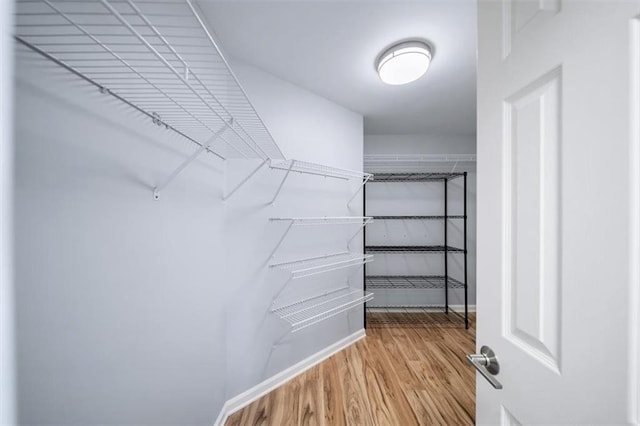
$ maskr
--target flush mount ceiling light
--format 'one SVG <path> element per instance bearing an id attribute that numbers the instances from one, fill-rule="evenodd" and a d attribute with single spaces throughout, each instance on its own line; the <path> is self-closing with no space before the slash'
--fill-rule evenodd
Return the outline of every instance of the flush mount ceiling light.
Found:
<path id="1" fill-rule="evenodd" d="M 407 41 L 395 45 L 383 52 L 379 57 L 376 64 L 376 68 L 381 80 L 385 83 L 392 85 L 400 85 L 409 83 L 416 80 L 426 73 L 432 58 L 432 51 L 429 45 L 420 41 Z"/>

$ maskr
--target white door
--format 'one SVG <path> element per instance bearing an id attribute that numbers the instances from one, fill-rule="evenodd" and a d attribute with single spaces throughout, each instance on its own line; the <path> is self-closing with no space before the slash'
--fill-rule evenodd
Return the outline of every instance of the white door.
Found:
<path id="1" fill-rule="evenodd" d="M 493 377 L 504 386 L 500 391 L 477 374 L 477 423 L 482 424 L 620 424 L 637 421 L 637 364 L 639 355 L 635 345 L 638 302 L 637 293 L 637 228 L 631 225 L 637 218 L 637 140 L 640 69 L 637 64 L 640 53 L 640 1 L 554 0 L 523 1 L 507 0 L 478 3 L 478 309 L 477 350 L 485 344 L 495 351 L 501 370 Z"/>

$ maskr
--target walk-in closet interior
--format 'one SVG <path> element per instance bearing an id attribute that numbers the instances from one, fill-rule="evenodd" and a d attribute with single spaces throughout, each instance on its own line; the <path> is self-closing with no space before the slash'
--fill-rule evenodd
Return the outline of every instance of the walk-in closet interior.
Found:
<path id="1" fill-rule="evenodd" d="M 2 58 L 13 63 L 14 190 L 16 387 L 15 413 L 21 424 L 121 424 L 222 425 L 235 413 L 338 352 L 398 327 L 452 329 L 472 343 L 475 301 L 475 4 L 471 2 L 251 2 L 175 0 L 20 0 L 11 3 L 11 51 Z M 381 82 L 385 50 L 410 38 L 420 39 L 432 63 L 428 72 L 410 87 Z M 459 369 L 473 378 L 473 369 L 460 361 Z M 240 416 L 237 424 L 257 424 Z"/>

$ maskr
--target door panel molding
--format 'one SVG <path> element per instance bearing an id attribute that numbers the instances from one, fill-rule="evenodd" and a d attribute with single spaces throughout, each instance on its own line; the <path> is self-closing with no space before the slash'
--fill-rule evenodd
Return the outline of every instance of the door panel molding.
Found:
<path id="1" fill-rule="evenodd" d="M 560 200 L 561 172 L 561 139 L 560 124 L 562 120 L 561 94 L 562 88 L 562 68 L 558 67 L 538 78 L 503 101 L 503 156 L 504 172 L 503 205 L 504 211 L 503 270 L 503 336 L 541 364 L 559 374 L 561 366 L 561 313 L 560 234 L 561 204 Z"/>
<path id="2" fill-rule="evenodd" d="M 501 426 L 522 426 L 522 423 L 518 421 L 514 415 L 503 405 L 501 405 L 500 413 L 501 421 Z"/>
<path id="3" fill-rule="evenodd" d="M 630 139 L 629 148 L 630 192 L 629 196 L 630 206 L 630 242 L 629 255 L 631 260 L 629 273 L 630 281 L 630 341 L 629 368 L 630 372 L 629 395 L 629 421 L 633 424 L 640 424 L 640 269 L 640 241 L 640 16 L 636 16 L 630 23 L 629 27 L 630 39 L 630 83 L 631 87 L 630 112 Z"/>

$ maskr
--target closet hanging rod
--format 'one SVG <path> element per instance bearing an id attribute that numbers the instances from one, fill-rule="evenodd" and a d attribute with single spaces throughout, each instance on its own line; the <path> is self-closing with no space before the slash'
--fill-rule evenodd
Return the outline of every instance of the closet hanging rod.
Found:
<path id="1" fill-rule="evenodd" d="M 115 93 L 110 91 L 96 81 L 74 69 L 58 59 L 19 37 L 14 35 L 14 39 L 21 44 L 42 56 L 94 86 L 103 93 L 108 94 L 151 119 L 156 124 L 174 132 L 200 147 L 203 147 L 203 143 L 196 140 L 177 129 L 171 125 L 165 122 L 156 115 L 145 110 L 133 103 Z M 225 161 L 225 158 L 211 149 L 207 148 L 207 152 L 212 154 Z"/>

